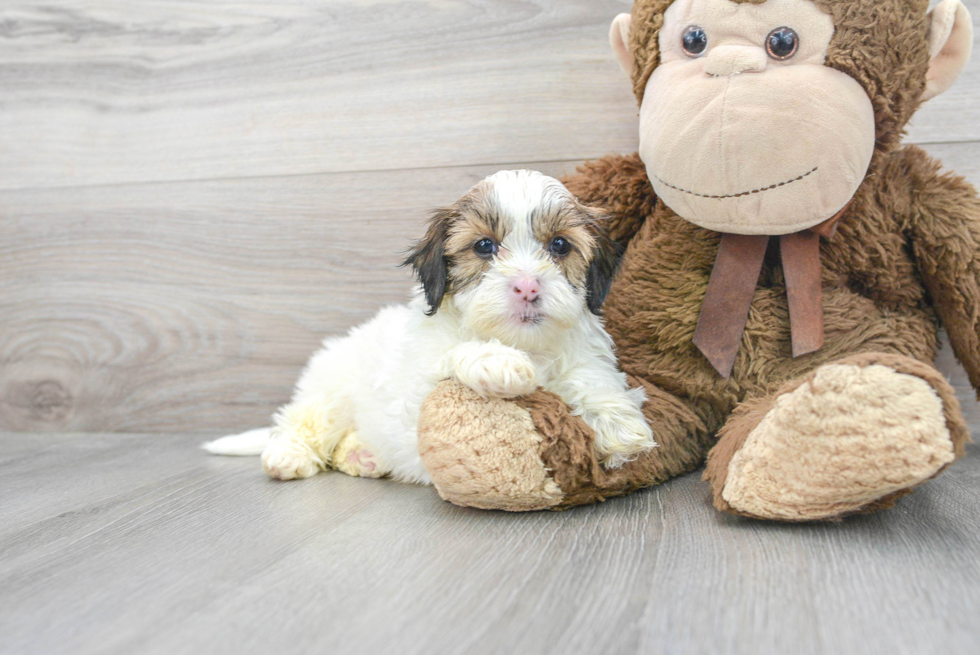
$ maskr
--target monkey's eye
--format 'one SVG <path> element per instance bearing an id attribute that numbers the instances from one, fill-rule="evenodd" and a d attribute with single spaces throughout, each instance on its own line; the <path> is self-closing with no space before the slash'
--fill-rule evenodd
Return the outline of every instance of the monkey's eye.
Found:
<path id="1" fill-rule="evenodd" d="M 766 44 L 766 50 L 770 57 L 777 60 L 785 60 L 790 58 L 797 52 L 799 45 L 799 38 L 796 32 L 792 29 L 788 27 L 782 27 L 772 30 L 767 37 Z"/>
<path id="2" fill-rule="evenodd" d="M 704 53 L 708 43 L 708 38 L 706 33 L 702 27 L 692 25 L 687 28 L 682 36 L 682 47 L 685 53 L 692 57 L 697 57 Z"/>
<path id="3" fill-rule="evenodd" d="M 572 251 L 572 244 L 562 237 L 556 237 L 549 243 L 549 250 L 555 255 L 559 257 L 567 256 Z"/>
<path id="4" fill-rule="evenodd" d="M 473 248 L 476 253 L 482 257 L 489 258 L 497 252 L 498 248 L 497 244 L 491 239 L 485 238 L 475 243 Z"/>

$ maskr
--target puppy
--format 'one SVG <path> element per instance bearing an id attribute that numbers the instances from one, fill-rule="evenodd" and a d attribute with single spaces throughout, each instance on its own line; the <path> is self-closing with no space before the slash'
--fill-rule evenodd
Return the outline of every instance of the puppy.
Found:
<path id="1" fill-rule="evenodd" d="M 329 467 L 364 477 L 388 476 L 405 482 L 431 483 L 417 450 L 417 426 L 422 402 L 440 381 L 451 378 L 484 396 L 509 398 L 530 394 L 540 387 L 556 394 L 595 431 L 595 450 L 606 467 L 617 467 L 656 445 L 640 408 L 646 397 L 642 389 L 629 389 L 624 373 L 618 370 L 611 339 L 604 330 L 598 312 L 611 283 L 619 253 L 604 232 L 601 214 L 580 204 L 557 180 L 532 171 L 503 171 L 480 182 L 452 207 L 434 212 L 425 235 L 404 262 L 413 268 L 421 286 L 407 305 L 385 308 L 375 318 L 341 338 L 329 338 L 310 360 L 299 381 L 292 401 L 278 412 L 272 430 L 258 430 L 204 444 L 215 454 L 262 454 L 262 466 L 269 476 L 283 480 L 308 477 Z"/>

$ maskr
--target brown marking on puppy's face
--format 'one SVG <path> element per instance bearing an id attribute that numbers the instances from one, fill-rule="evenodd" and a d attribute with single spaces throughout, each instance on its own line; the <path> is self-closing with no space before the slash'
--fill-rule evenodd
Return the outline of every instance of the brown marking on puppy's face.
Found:
<path id="1" fill-rule="evenodd" d="M 582 205 L 570 196 L 566 202 L 541 214 L 532 214 L 532 228 L 536 239 L 544 245 L 571 284 L 578 288 L 586 288 L 589 310 L 597 314 L 607 293 L 622 253 L 620 248 L 610 239 L 605 228 L 606 218 L 601 211 Z"/>
<path id="2" fill-rule="evenodd" d="M 488 240 L 494 244 L 501 244 L 507 233 L 505 221 L 501 221 L 498 210 L 489 203 L 490 184 L 484 179 L 452 206 L 435 210 L 429 220 L 425 236 L 418 242 L 402 265 L 413 267 L 430 307 L 429 313 L 434 314 L 438 309 L 445 295 L 460 291 L 479 283 L 492 264 L 494 252 L 488 255 L 477 252 L 477 243 Z"/>
<path id="3" fill-rule="evenodd" d="M 507 221 L 501 219 L 499 212 L 489 201 L 490 186 L 486 181 L 481 181 L 455 205 L 455 218 L 448 227 L 445 250 L 449 259 L 448 272 L 451 289 L 455 292 L 461 291 L 479 282 L 492 264 L 495 251 L 492 247 L 490 253 L 480 252 L 479 243 L 489 241 L 497 248 L 507 235 Z"/>
<path id="4" fill-rule="evenodd" d="M 595 255 L 598 232 L 597 222 L 593 215 L 575 202 L 570 202 L 549 209 L 550 211 L 532 213 L 531 222 L 534 236 L 548 251 L 567 279 L 576 287 L 584 287 L 587 280 L 588 270 Z"/>
<path id="5" fill-rule="evenodd" d="M 621 252 L 605 234 L 602 214 L 577 202 L 557 181 L 539 174 L 524 172 L 503 172 L 482 181 L 450 208 L 434 213 L 425 239 L 420 242 L 405 263 L 414 266 L 433 314 L 447 295 L 466 298 L 462 303 L 481 315 L 483 324 L 497 320 L 486 314 L 517 314 L 524 323 L 539 325 L 550 317 L 567 326 L 584 307 L 597 314 L 609 287 Z M 518 302 L 513 297 L 522 280 L 535 288 L 532 299 Z"/>

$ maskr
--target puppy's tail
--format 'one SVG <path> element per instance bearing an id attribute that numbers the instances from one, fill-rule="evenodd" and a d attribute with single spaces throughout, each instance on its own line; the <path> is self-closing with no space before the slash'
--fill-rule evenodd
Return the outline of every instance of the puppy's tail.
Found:
<path id="1" fill-rule="evenodd" d="M 261 454 L 271 439 L 271 428 L 263 428 L 248 431 L 240 434 L 223 437 L 213 441 L 202 444 L 202 448 L 211 454 L 227 456 L 253 456 Z"/>

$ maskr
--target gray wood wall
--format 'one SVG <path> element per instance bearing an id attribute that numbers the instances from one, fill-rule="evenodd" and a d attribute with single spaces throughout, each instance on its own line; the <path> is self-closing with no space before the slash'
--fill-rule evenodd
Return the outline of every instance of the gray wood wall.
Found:
<path id="1" fill-rule="evenodd" d="M 451 202 L 479 178 L 502 168 L 529 167 L 560 175 L 586 158 L 636 150 L 636 109 L 628 84 L 608 50 L 606 33 L 613 16 L 630 8 L 629 0 L 132 0 L 126 1 L 6 0 L 0 6 L 0 430 L 46 431 L 217 432 L 265 424 L 275 407 L 286 400 L 300 368 L 321 339 L 365 320 L 383 304 L 403 300 L 410 281 L 395 265 L 429 208 Z M 954 88 L 922 109 L 907 139 L 919 144 L 980 184 L 980 54 Z M 980 0 L 966 0 L 976 19 L 980 18 Z"/>

